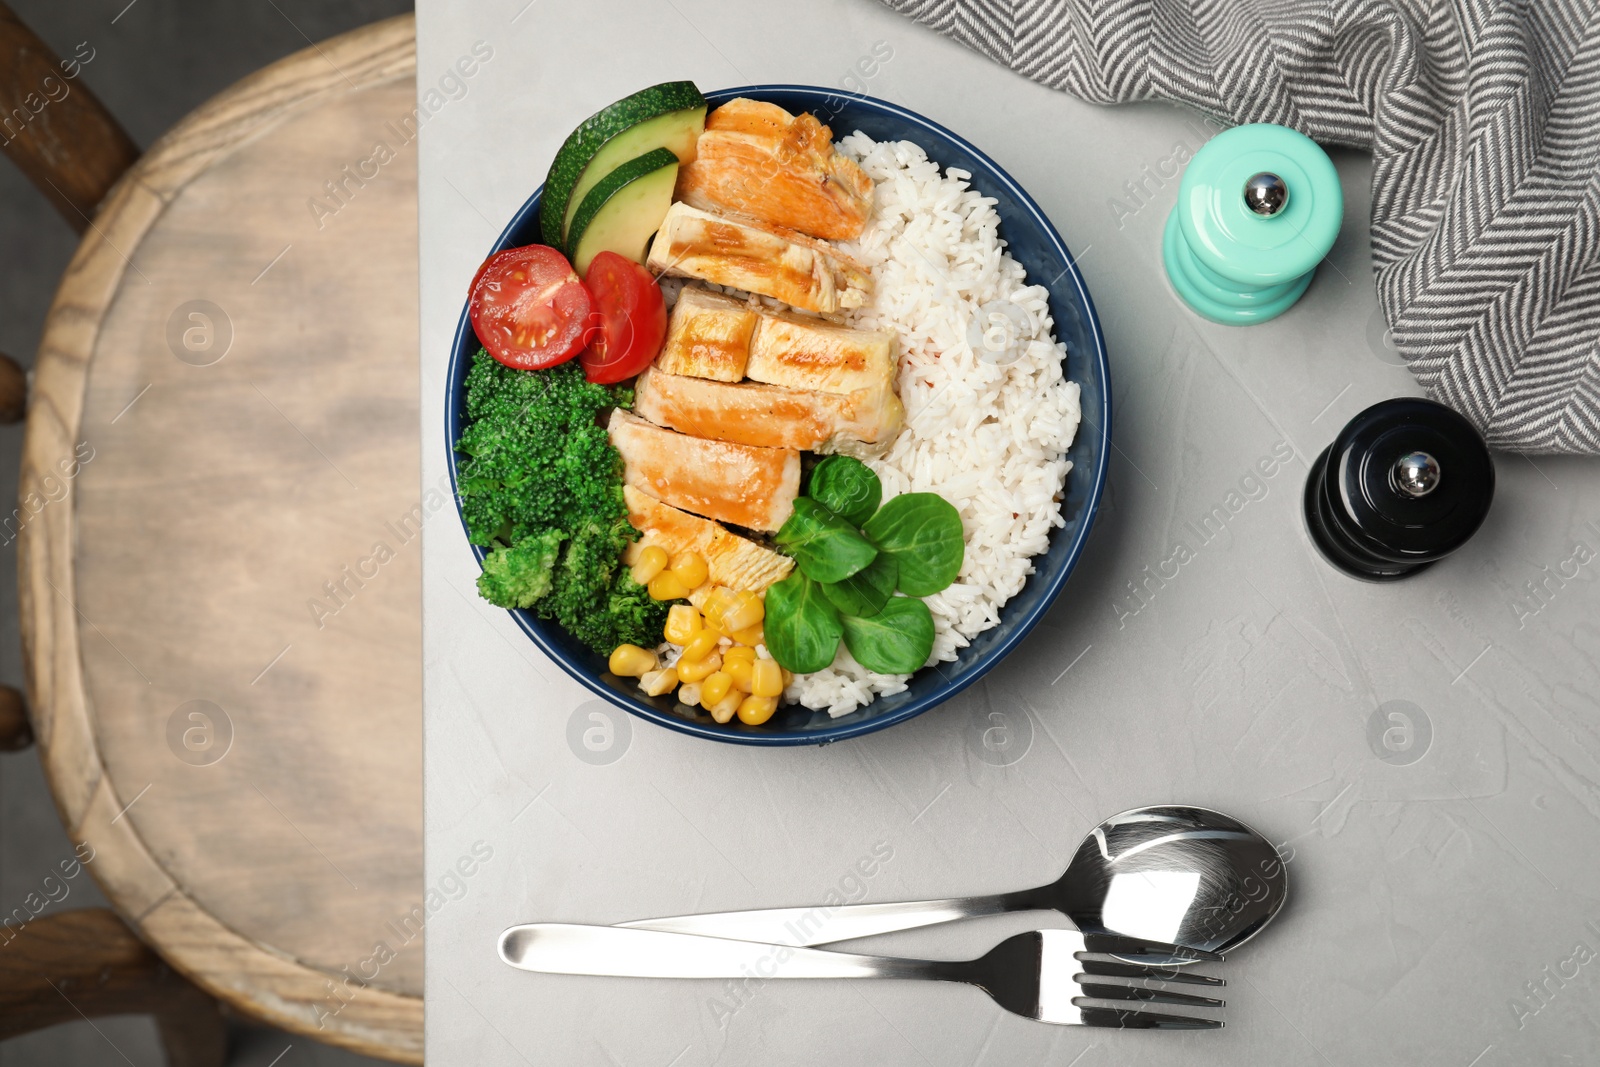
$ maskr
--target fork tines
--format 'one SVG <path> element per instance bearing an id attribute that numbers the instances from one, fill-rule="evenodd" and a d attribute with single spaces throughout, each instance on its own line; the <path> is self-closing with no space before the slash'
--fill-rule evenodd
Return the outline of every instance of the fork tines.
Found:
<path id="1" fill-rule="evenodd" d="M 1226 1005 L 1224 1000 L 1164 988 L 1166 983 L 1219 987 L 1227 984 L 1222 978 L 1193 972 L 1181 965 L 1142 965 L 1100 958 L 1092 954 L 1143 955 L 1167 956 L 1171 958 L 1221 961 L 1223 956 L 1202 950 L 1177 948 L 1114 935 L 1091 935 L 1085 938 L 1087 951 L 1074 954 L 1083 970 L 1073 977 L 1081 994 L 1072 1001 L 1080 1010 L 1083 1023 L 1093 1026 L 1146 1029 L 1216 1029 L 1225 1026 L 1221 1019 L 1192 1017 L 1143 1010 L 1143 1005 L 1154 1004 L 1220 1009 Z M 1090 1000 L 1137 1001 L 1141 1007 L 1116 1008 L 1092 1005 Z M 1097 979 L 1124 979 L 1128 981 L 1103 981 Z"/>
<path id="2" fill-rule="evenodd" d="M 1087 975 L 1161 980 L 1165 982 L 1212 986 L 1225 986 L 1227 981 L 1215 976 L 1197 973 L 1182 967 L 1137 965 L 1115 960 L 1102 960 L 1082 954 L 1077 956 Z"/>
<path id="3" fill-rule="evenodd" d="M 1184 1030 L 1221 1029 L 1226 1024 L 1221 1020 L 1190 1017 L 1143 1011 L 1132 1011 L 1112 1008 L 1080 1007 L 1082 1024 L 1088 1026 L 1135 1029 Z"/>

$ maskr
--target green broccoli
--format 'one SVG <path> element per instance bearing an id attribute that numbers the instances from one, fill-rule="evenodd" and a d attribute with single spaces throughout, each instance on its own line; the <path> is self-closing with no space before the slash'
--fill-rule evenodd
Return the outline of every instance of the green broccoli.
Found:
<path id="1" fill-rule="evenodd" d="M 463 513 L 472 543 L 486 545 L 547 529 L 573 530 L 587 520 L 625 517 L 619 456 L 599 420 L 612 407 L 631 404 L 631 390 L 587 382 L 576 361 L 542 371 L 521 371 L 503 366 L 481 349 L 467 378 L 467 413 L 471 421 L 455 445 L 466 457 L 458 483 Z"/>
<path id="2" fill-rule="evenodd" d="M 607 650 L 607 654 L 618 645 L 628 643 L 649 649 L 661 643 L 665 624 L 671 603 L 653 599 L 645 586 L 635 582 L 628 567 L 620 568 L 613 582 L 603 617 L 605 630 L 594 635 Z"/>
<path id="3" fill-rule="evenodd" d="M 537 606 L 541 615 L 554 618 L 579 640 L 605 656 L 619 644 L 630 643 L 650 648 L 659 643 L 669 604 L 652 600 L 645 588 L 633 580 L 630 570 L 621 564 L 621 553 L 637 534 L 625 519 L 608 525 L 589 523 L 574 533 L 556 573 L 552 593 Z"/>
<path id="4" fill-rule="evenodd" d="M 530 608 L 550 591 L 562 533 L 556 529 L 523 537 L 513 545 L 496 547 L 483 561 L 483 571 L 476 582 L 482 598 L 502 608 Z"/>
<path id="5" fill-rule="evenodd" d="M 621 642 L 651 647 L 659 642 L 669 604 L 654 601 L 620 561 L 623 550 L 640 535 L 628 522 L 619 456 L 600 421 L 612 407 L 632 405 L 632 389 L 588 383 L 576 361 L 542 371 L 520 371 L 503 366 L 481 349 L 467 378 L 467 425 L 455 446 L 464 456 L 457 485 L 471 543 L 493 547 L 478 583 L 481 596 L 499 606 L 529 608 L 555 621 L 600 655 L 608 655 Z"/>

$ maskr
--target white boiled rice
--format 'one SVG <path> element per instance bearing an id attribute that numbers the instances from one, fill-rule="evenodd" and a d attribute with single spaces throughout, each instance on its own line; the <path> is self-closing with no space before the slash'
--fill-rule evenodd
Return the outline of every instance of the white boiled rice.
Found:
<path id="1" fill-rule="evenodd" d="M 1063 377 L 1066 347 L 1055 339 L 1045 288 L 1026 282 L 1026 274 L 997 236 L 995 201 L 969 188 L 970 173 L 951 168 L 944 173 L 912 142 L 875 142 L 858 132 L 839 141 L 839 151 L 859 162 L 875 183 L 873 215 L 859 241 L 840 246 L 872 268 L 873 299 L 845 317 L 852 326 L 893 330 L 900 336 L 900 388 L 908 423 L 885 455 L 864 457 L 883 481 L 885 499 L 912 491 L 935 491 L 957 507 L 966 533 L 965 563 L 955 584 L 927 600 L 937 634 L 929 663 L 954 661 L 973 636 L 998 624 L 1001 609 L 1033 572 L 1032 557 L 1047 550 L 1050 530 L 1063 526 L 1060 495 L 1071 464 L 1064 457 L 1079 425 L 1079 387 Z M 883 695 L 904 691 L 909 675 L 876 675 L 857 664 L 842 645 L 831 668 L 796 678 L 784 698 L 839 717 Z M 979 359 L 968 340 L 969 325 L 980 308 L 993 302 L 1014 305 L 1021 313 L 1006 364 Z"/>

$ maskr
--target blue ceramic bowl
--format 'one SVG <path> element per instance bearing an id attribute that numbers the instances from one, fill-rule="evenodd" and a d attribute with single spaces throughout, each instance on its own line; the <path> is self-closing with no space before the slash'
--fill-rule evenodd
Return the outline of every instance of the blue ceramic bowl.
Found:
<path id="1" fill-rule="evenodd" d="M 801 85 L 752 85 L 705 94 L 712 107 L 739 96 L 770 101 L 793 113 L 812 112 L 833 128 L 837 139 L 858 130 L 877 140 L 910 140 L 920 145 L 935 163 L 968 171 L 974 188 L 997 199 L 1001 236 L 1034 283 L 1046 285 L 1058 338 L 1068 346 L 1067 377 L 1080 384 L 1083 421 L 1069 455 L 1074 467 L 1067 479 L 1063 527 L 1054 532 L 1048 552 L 1034 559 L 1036 570 L 1020 593 L 1005 605 L 999 625 L 979 635 L 953 663 L 917 672 L 906 692 L 882 698 L 839 719 L 796 706 L 783 707 L 764 726 L 718 725 L 702 709 L 680 706 L 671 697 L 649 698 L 639 691 L 634 680 L 611 677 L 605 662 L 555 624 L 520 609 L 511 613 L 532 641 L 580 684 L 626 711 L 669 728 L 713 740 L 756 745 L 821 744 L 861 735 L 905 721 L 949 699 L 993 668 L 1035 627 L 1062 589 L 1088 537 L 1105 482 L 1110 444 L 1111 388 L 1105 347 L 1091 298 L 1068 249 L 1040 208 L 1004 170 L 964 139 L 932 121 L 885 101 Z M 454 341 L 448 379 L 445 439 L 453 445 L 464 423 L 466 377 L 478 345 L 464 305 Z M 537 242 L 540 190 L 534 191 L 487 253 Z M 450 450 L 452 485 L 461 457 Z M 473 548 L 480 562 L 486 550 Z"/>

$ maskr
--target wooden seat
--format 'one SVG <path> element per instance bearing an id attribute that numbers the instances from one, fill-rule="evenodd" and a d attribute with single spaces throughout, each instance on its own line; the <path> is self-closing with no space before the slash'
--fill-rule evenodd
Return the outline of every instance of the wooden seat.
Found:
<path id="1" fill-rule="evenodd" d="M 259 71 L 198 109 L 153 146 L 106 196 L 61 282 L 37 357 L 20 484 L 19 586 L 33 731 L 69 835 L 94 847 L 90 870 L 122 918 L 178 972 L 242 1012 L 322 1041 L 394 1060 L 422 1061 L 421 717 L 416 185 L 414 24 L 408 15 L 329 40 Z"/>

